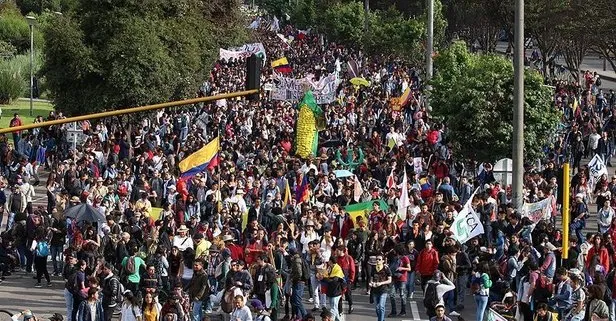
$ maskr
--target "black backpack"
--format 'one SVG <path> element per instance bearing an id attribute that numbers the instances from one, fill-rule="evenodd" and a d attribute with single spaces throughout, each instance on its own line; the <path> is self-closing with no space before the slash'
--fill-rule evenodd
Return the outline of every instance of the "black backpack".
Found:
<path id="1" fill-rule="evenodd" d="M 426 288 L 423 304 L 424 302 L 424 307 L 429 310 L 430 310 L 434 309 L 439 302 L 438 296 L 437 293 L 437 289 L 438 283 L 435 283 L 429 282 Z"/>

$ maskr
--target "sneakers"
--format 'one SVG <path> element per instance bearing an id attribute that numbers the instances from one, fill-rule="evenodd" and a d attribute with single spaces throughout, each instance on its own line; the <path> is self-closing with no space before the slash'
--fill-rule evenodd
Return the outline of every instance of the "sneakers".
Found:
<path id="1" fill-rule="evenodd" d="M 348 314 L 352 314 L 354 312 L 354 308 L 351 306 L 350 308 L 349 306 L 348 313 Z"/>
<path id="2" fill-rule="evenodd" d="M 400 313 L 399 312 L 398 316 L 406 316 L 406 312 L 404 311 Z"/>
<path id="3" fill-rule="evenodd" d="M 47 282 L 47 287 L 52 287 L 52 283 L 51 282 Z"/>
<path id="4" fill-rule="evenodd" d="M 309 300 L 309 303 L 313 303 L 314 301 L 314 299 L 313 298 L 309 298 L 308 302 Z"/>
<path id="5" fill-rule="evenodd" d="M 42 287 L 41 283 L 38 283 L 33 287 L 37 288 L 41 288 Z"/>
<path id="6" fill-rule="evenodd" d="M 207 314 L 211 314 L 212 312 L 212 310 L 210 309 L 206 309 L 204 313 Z"/>
<path id="7" fill-rule="evenodd" d="M 312 312 L 317 312 L 321 310 L 319 307 L 314 307 L 312 310 Z"/>
<path id="8" fill-rule="evenodd" d="M 413 292 L 409 294 L 408 297 L 409 299 L 413 299 L 414 295 L 414 292 Z"/>
<path id="9" fill-rule="evenodd" d="M 453 312 L 450 312 L 449 316 L 456 317 L 456 316 L 460 316 L 461 315 L 457 312 L 455 311 L 451 311 Z"/>

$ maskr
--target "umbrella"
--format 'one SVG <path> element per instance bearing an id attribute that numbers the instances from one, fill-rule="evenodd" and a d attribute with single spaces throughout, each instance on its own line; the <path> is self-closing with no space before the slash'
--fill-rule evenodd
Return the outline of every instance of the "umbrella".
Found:
<path id="1" fill-rule="evenodd" d="M 357 77 L 350 79 L 351 84 L 356 85 L 354 86 L 358 86 L 362 85 L 365 86 L 369 86 L 370 84 L 365 78 Z"/>
<path id="2" fill-rule="evenodd" d="M 346 170 L 336 170 L 334 171 L 336 178 L 341 178 L 353 176 L 353 175 L 350 171 Z"/>
<path id="3" fill-rule="evenodd" d="M 64 214 L 68 217 L 72 218 L 79 222 L 81 221 L 94 222 L 105 222 L 105 216 L 92 206 L 85 203 L 80 203 L 82 204 L 75 205 L 67 209 Z"/>

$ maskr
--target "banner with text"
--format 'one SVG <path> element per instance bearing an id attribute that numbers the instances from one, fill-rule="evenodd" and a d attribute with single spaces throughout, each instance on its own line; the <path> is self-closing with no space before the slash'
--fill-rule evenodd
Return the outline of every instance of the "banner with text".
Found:
<path id="1" fill-rule="evenodd" d="M 532 203 L 525 203 L 523 207 L 522 213 L 521 217 L 528 217 L 532 223 L 537 223 L 543 219 L 550 219 L 552 215 L 553 209 L 553 203 L 554 197 L 552 196 L 538 202 Z"/>
<path id="2" fill-rule="evenodd" d="M 262 43 L 254 43 L 250 44 L 246 44 L 240 47 L 232 48 L 227 50 L 220 48 L 219 53 L 220 59 L 226 60 L 233 59 L 241 59 L 249 57 L 253 54 L 260 55 L 265 59 L 266 55 L 264 47 Z"/>
<path id="3" fill-rule="evenodd" d="M 272 93 L 273 100 L 292 101 L 297 101 L 301 100 L 306 90 L 311 89 L 313 92 L 317 104 L 326 104 L 335 101 L 336 95 L 336 90 L 338 83 L 337 77 L 333 73 L 317 81 L 314 80 L 312 75 L 299 79 L 290 78 L 279 76 L 275 78 L 276 86 Z"/>

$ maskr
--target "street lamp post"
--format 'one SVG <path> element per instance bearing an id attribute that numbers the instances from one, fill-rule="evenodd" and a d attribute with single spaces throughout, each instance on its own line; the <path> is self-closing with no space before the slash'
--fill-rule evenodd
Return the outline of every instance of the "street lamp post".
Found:
<path id="1" fill-rule="evenodd" d="M 427 85 L 426 87 L 427 91 L 425 99 L 425 106 L 427 111 L 431 112 L 430 99 L 430 93 L 431 87 L 429 84 L 433 76 L 433 55 L 434 47 L 433 49 L 434 31 L 434 0 L 427 0 L 428 17 L 427 18 L 427 32 L 426 65 L 426 75 L 425 80 Z"/>
<path id="2" fill-rule="evenodd" d="M 33 35 L 34 25 L 37 19 L 33 16 L 27 16 L 25 17 L 29 25 L 30 33 L 30 106 L 29 115 L 33 117 L 33 93 L 34 93 L 33 89 L 34 83 L 33 66 L 34 54 L 34 44 Z"/>
<path id="3" fill-rule="evenodd" d="M 516 209 L 521 209 L 523 202 L 523 182 L 524 168 L 523 164 L 524 146 L 524 59 L 525 53 L 524 30 L 524 0 L 515 0 L 514 41 L 515 46 L 514 51 L 514 95 L 513 100 L 514 104 L 513 109 L 513 163 L 512 198 L 513 204 Z"/>

